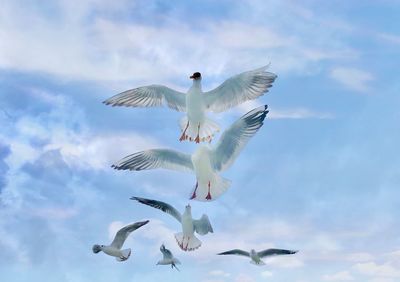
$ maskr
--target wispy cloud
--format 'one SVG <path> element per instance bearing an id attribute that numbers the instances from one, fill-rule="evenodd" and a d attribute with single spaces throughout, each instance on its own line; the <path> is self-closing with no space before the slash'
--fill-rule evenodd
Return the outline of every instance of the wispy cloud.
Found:
<path id="1" fill-rule="evenodd" d="M 335 80 L 347 88 L 354 90 L 358 92 L 367 92 L 371 89 L 369 83 L 374 80 L 374 76 L 369 72 L 362 70 L 354 68 L 342 67 L 337 67 L 332 70 L 330 74 L 331 78 Z"/>
<path id="2" fill-rule="evenodd" d="M 343 271 L 333 274 L 328 274 L 323 276 L 323 280 L 326 281 L 353 281 L 354 279 L 354 277 L 347 271 Z"/>

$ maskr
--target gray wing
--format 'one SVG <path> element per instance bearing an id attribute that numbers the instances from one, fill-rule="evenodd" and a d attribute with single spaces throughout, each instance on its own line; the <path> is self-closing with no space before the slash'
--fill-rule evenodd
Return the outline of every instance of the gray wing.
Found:
<path id="1" fill-rule="evenodd" d="M 173 257 L 172 252 L 170 250 L 166 249 L 164 245 L 163 244 L 160 248 L 161 253 L 162 251 L 164 261 L 165 260 L 174 258 Z"/>
<path id="2" fill-rule="evenodd" d="M 220 253 L 217 255 L 239 255 L 243 256 L 250 257 L 250 256 L 249 252 L 244 251 L 239 249 L 234 249 L 232 250 Z"/>
<path id="3" fill-rule="evenodd" d="M 213 229 L 207 215 L 203 214 L 201 218 L 198 220 L 193 220 L 194 229 L 198 234 L 203 235 L 204 235 L 210 232 L 211 233 L 213 233 Z"/>
<path id="4" fill-rule="evenodd" d="M 153 149 L 151 150 L 143 151 L 129 155 L 122 159 L 116 164 L 112 165 L 112 167 L 118 170 L 137 170 L 135 171 L 154 169 L 159 168 L 163 168 L 172 170 L 185 171 L 193 171 L 193 166 L 190 155 L 172 150 L 166 149 Z"/>
<path id="5" fill-rule="evenodd" d="M 149 222 L 149 220 L 145 220 L 147 221 L 138 222 L 128 225 L 122 228 L 117 232 L 111 245 L 112 246 L 116 248 L 121 249 L 125 241 L 131 232 L 132 232 L 141 227 Z"/>
<path id="6" fill-rule="evenodd" d="M 168 204 L 164 202 L 149 199 L 137 197 L 132 197 L 129 199 L 134 200 L 135 200 L 143 204 L 150 206 L 154 208 L 160 209 L 162 211 L 171 215 L 175 218 L 180 222 L 181 222 L 181 214 L 175 208 Z"/>
<path id="7" fill-rule="evenodd" d="M 231 165 L 250 139 L 259 129 L 263 124 L 263 122 L 268 112 L 267 105 L 265 105 L 252 110 L 233 123 L 230 128 L 225 131 L 219 140 L 217 144 L 210 154 L 211 158 L 211 163 L 216 171 L 222 171 L 226 169 Z"/>
<path id="8" fill-rule="evenodd" d="M 236 75 L 228 79 L 218 87 L 211 91 L 203 93 L 206 106 L 210 111 L 217 112 L 221 112 L 249 100 L 253 100 L 267 92 L 272 85 L 277 76 L 274 74 L 264 70 L 269 66 L 264 66 L 264 67 Z"/>
<path id="9" fill-rule="evenodd" d="M 294 254 L 298 252 L 297 250 L 293 250 L 277 249 L 268 249 L 261 251 L 257 253 L 260 258 L 268 256 L 281 255 L 287 255 Z"/>
<path id="10" fill-rule="evenodd" d="M 186 111 L 186 98 L 184 93 L 171 89 L 165 86 L 159 85 L 150 85 L 129 90 L 125 91 L 110 98 L 102 102 L 107 105 L 117 106 L 136 107 L 153 107 L 165 105 L 175 110 L 183 112 Z"/>

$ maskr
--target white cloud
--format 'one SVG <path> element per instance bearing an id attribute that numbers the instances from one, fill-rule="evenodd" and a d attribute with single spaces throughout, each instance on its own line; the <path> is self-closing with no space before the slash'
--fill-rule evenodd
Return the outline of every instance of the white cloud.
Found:
<path id="1" fill-rule="evenodd" d="M 208 273 L 211 276 L 229 277 L 231 274 L 226 272 L 222 270 L 213 270 Z"/>
<path id="2" fill-rule="evenodd" d="M 350 89 L 360 92 L 368 92 L 370 89 L 369 83 L 374 80 L 374 76 L 370 73 L 366 71 L 354 68 L 341 67 L 337 67 L 331 70 L 330 76 L 341 84 Z"/>
<path id="3" fill-rule="evenodd" d="M 378 264 L 374 262 L 368 262 L 364 263 L 359 263 L 353 266 L 353 268 L 359 272 L 359 273 L 370 276 L 379 277 L 396 278 L 400 278 L 400 271 L 398 267 L 394 267 L 390 262 L 387 262 L 382 264 Z"/>
<path id="4" fill-rule="evenodd" d="M 352 275 L 347 271 L 343 271 L 333 274 L 328 274 L 323 276 L 323 280 L 326 281 L 353 281 L 354 279 Z"/>
<path id="5" fill-rule="evenodd" d="M 270 271 L 263 271 L 262 273 L 261 271 L 261 276 L 264 278 L 269 278 L 273 276 L 273 273 Z"/>

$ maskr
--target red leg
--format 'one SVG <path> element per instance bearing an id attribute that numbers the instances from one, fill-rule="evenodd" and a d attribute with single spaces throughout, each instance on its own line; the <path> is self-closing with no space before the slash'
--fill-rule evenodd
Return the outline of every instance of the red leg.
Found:
<path id="1" fill-rule="evenodd" d="M 198 132 L 196 137 L 195 140 L 196 143 L 200 143 L 199 131 L 200 129 L 200 122 L 198 125 Z"/>
<path id="2" fill-rule="evenodd" d="M 189 236 L 187 242 L 185 249 L 186 251 L 188 248 L 189 240 Z"/>
<path id="3" fill-rule="evenodd" d="M 206 200 L 211 200 L 212 198 L 210 192 L 210 185 L 211 187 L 210 182 L 209 180 L 208 185 L 208 193 L 206 197 Z"/>
<path id="4" fill-rule="evenodd" d="M 196 198 L 196 192 L 198 187 L 198 183 L 196 180 L 196 184 L 195 189 L 190 199 L 191 200 L 195 198 Z"/>
<path id="5" fill-rule="evenodd" d="M 189 125 L 189 121 L 188 121 L 186 126 L 179 140 L 180 141 L 186 140 L 187 139 L 186 135 L 186 131 L 187 131 Z"/>

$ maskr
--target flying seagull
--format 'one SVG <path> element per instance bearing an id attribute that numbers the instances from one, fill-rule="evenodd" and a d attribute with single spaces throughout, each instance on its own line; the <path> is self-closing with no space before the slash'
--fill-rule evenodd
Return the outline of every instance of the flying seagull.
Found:
<path id="1" fill-rule="evenodd" d="M 171 265 L 171 268 L 175 268 L 174 267 L 179 271 L 179 270 L 176 265 L 177 264 L 181 264 L 179 260 L 173 256 L 172 252 L 169 250 L 165 248 L 164 244 L 162 244 L 160 248 L 160 250 L 163 255 L 163 259 L 159 261 L 158 261 L 157 265 Z"/>
<path id="2" fill-rule="evenodd" d="M 105 245 L 100 245 L 96 244 L 92 247 L 93 253 L 98 253 L 102 251 L 108 255 L 116 257 L 116 261 L 124 261 L 128 259 L 131 254 L 131 248 L 122 250 L 121 249 L 124 243 L 130 233 L 141 227 L 149 222 L 149 220 L 145 220 L 147 221 L 138 222 L 128 225 L 120 229 L 116 234 L 114 239 L 111 244 L 107 246 Z"/>
<path id="3" fill-rule="evenodd" d="M 207 215 L 203 214 L 201 218 L 197 220 L 193 220 L 191 212 L 191 206 L 187 205 L 183 214 L 182 214 L 169 204 L 159 201 L 148 199 L 136 197 L 131 197 L 130 200 L 135 200 L 143 204 L 162 210 L 162 211 L 171 215 L 181 223 L 182 227 L 182 232 L 175 234 L 175 238 L 180 248 L 185 251 L 191 251 L 196 249 L 201 246 L 201 241 L 194 235 L 194 231 L 195 232 L 201 235 L 205 235 L 210 232 L 210 233 L 214 233 L 212 227 Z"/>
<path id="4" fill-rule="evenodd" d="M 219 131 L 219 127 L 217 123 L 207 117 L 205 112 L 210 111 L 216 113 L 222 112 L 247 101 L 255 99 L 267 92 L 276 78 L 275 74 L 266 71 L 268 65 L 257 69 L 241 73 L 228 79 L 215 89 L 208 92 L 203 92 L 201 85 L 202 76 L 200 72 L 196 72 L 189 77 L 193 80 L 193 84 L 186 94 L 161 85 L 153 85 L 145 86 L 125 91 L 102 102 L 107 105 L 117 106 L 138 107 L 150 107 L 166 105 L 171 108 L 178 111 L 185 112 L 187 115 L 182 118 L 180 122 L 180 126 L 182 133 L 179 141 L 188 140 L 198 143 L 202 141 L 211 141 L 215 133 Z"/>
<path id="5" fill-rule="evenodd" d="M 250 263 L 252 263 L 256 265 L 262 265 L 266 264 L 261 260 L 261 258 L 269 256 L 282 255 L 287 255 L 294 254 L 298 252 L 297 250 L 272 249 L 268 249 L 258 252 L 256 252 L 253 248 L 250 252 L 250 253 L 239 249 L 235 249 L 233 250 L 232 250 L 220 253 L 217 255 L 239 255 L 244 256 L 252 258 L 251 259 Z"/>
<path id="6" fill-rule="evenodd" d="M 224 132 L 216 146 L 212 147 L 205 145 L 199 146 L 195 152 L 191 155 L 168 149 L 154 149 L 135 153 L 124 158 L 111 167 L 120 170 L 136 170 L 136 171 L 160 168 L 192 172 L 196 175 L 197 181 L 191 195 L 190 199 L 202 201 L 209 201 L 215 199 L 226 191 L 230 185 L 230 181 L 217 174 L 229 168 L 250 139 L 259 129 L 262 125 L 268 111 L 266 105 L 257 108 L 247 113 L 234 123 Z"/>

